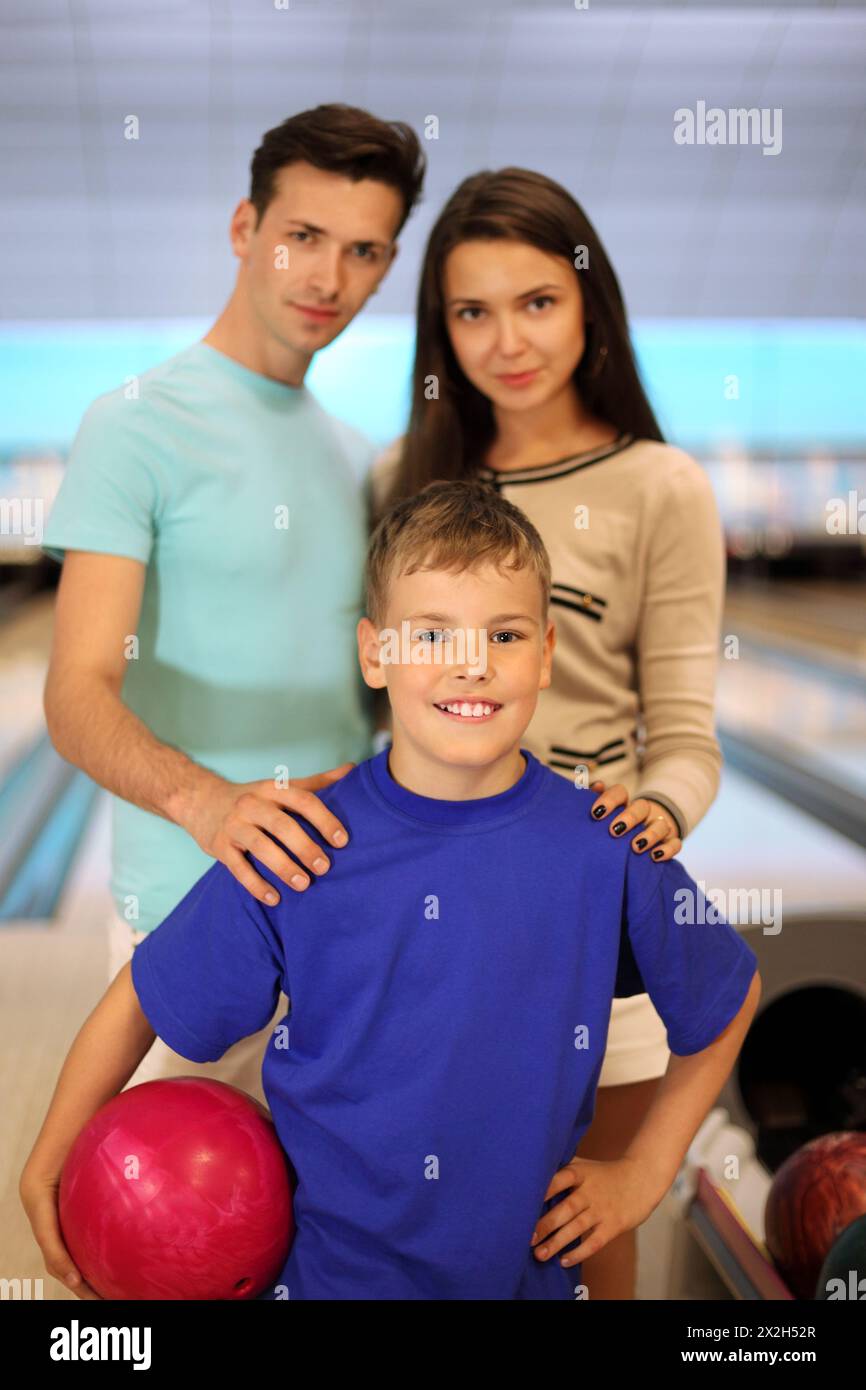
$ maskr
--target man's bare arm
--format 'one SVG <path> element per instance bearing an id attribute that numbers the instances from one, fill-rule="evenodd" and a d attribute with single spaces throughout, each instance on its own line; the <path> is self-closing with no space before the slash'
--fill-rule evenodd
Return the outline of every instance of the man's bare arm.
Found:
<path id="1" fill-rule="evenodd" d="M 244 852 L 249 851 L 294 889 L 301 892 L 311 881 L 303 866 L 319 875 L 331 867 L 318 845 L 287 811 L 300 813 L 333 845 L 348 843 L 346 829 L 313 792 L 344 776 L 352 763 L 278 788 L 267 779 L 237 785 L 202 767 L 180 750 L 160 741 L 122 701 L 121 694 L 127 667 L 128 640 L 137 631 L 146 571 L 144 563 L 125 557 L 69 549 L 66 554 L 57 596 L 53 646 L 43 702 L 50 736 L 59 753 L 115 795 L 183 827 L 206 853 L 221 861 L 259 901 L 278 902 L 274 888 L 251 866 Z M 272 834 L 296 856 L 294 860 L 269 838 Z"/>
<path id="2" fill-rule="evenodd" d="M 141 562 L 125 557 L 69 550 L 65 559 L 57 595 L 52 653 L 44 694 L 44 706 L 49 733 L 59 753 L 113 793 L 145 810 L 180 824 L 196 797 L 222 780 L 175 748 L 161 742 L 122 701 L 121 692 L 127 669 L 126 643 L 137 630 L 146 570 Z"/>

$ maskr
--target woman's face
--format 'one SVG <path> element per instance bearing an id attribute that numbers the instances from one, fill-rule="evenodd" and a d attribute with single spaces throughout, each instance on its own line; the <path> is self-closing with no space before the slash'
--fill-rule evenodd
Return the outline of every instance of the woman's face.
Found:
<path id="1" fill-rule="evenodd" d="M 572 376 L 584 352 L 585 338 L 582 298 L 576 271 L 569 261 L 522 242 L 499 240 L 480 240 L 461 243 L 448 254 L 442 271 L 446 326 L 455 355 L 467 379 L 497 407 L 511 411 L 538 408 L 572 385 Z"/>

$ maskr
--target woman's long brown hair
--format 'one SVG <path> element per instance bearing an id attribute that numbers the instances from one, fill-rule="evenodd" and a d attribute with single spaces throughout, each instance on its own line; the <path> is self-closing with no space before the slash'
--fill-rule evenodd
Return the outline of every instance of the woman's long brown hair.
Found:
<path id="1" fill-rule="evenodd" d="M 452 350 L 446 327 L 442 286 L 445 259 L 457 245 L 467 241 L 503 239 L 525 243 L 566 259 L 574 266 L 578 247 L 587 247 L 587 267 L 577 270 L 583 301 L 587 345 L 573 377 L 582 402 L 593 413 L 622 432 L 661 441 L 663 437 L 641 383 L 630 338 L 625 307 L 619 283 L 597 233 L 580 206 L 563 187 L 540 173 L 510 166 L 497 172 L 483 171 L 465 179 L 446 203 L 430 234 L 424 255 L 417 300 L 411 412 L 408 430 L 386 503 L 417 494 L 431 480 L 470 477 L 483 460 L 496 435 L 491 404 L 464 375 Z M 438 385 L 438 398 L 430 399 L 432 378 Z"/>

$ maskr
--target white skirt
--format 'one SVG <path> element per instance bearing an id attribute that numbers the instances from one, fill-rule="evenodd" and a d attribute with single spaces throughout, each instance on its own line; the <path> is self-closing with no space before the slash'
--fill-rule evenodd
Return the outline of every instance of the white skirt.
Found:
<path id="1" fill-rule="evenodd" d="M 665 1026 L 647 993 L 613 1000 L 605 1055 L 599 1079 L 599 1087 L 620 1085 L 658 1078 L 665 1074 L 670 1056 Z"/>

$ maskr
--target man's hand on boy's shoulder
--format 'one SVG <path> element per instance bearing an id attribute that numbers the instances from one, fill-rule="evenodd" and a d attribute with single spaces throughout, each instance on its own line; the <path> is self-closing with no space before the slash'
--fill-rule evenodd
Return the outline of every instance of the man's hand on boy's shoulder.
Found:
<path id="1" fill-rule="evenodd" d="M 649 853 L 654 862 L 662 863 L 678 854 L 682 847 L 678 826 L 671 812 L 659 803 L 645 798 L 638 798 L 630 802 L 628 792 L 624 784 L 616 784 L 608 789 L 603 781 L 594 781 L 589 789 L 600 793 L 589 810 L 594 820 L 603 821 L 616 809 L 616 814 L 609 827 L 609 833 L 620 839 L 636 828 L 641 832 L 632 837 L 631 848 L 635 854 Z"/>
<path id="2" fill-rule="evenodd" d="M 277 877 L 301 893 L 310 883 L 309 871 L 320 877 L 328 871 L 331 862 L 290 812 L 297 812 L 330 843 L 340 848 L 348 844 L 348 831 L 315 793 L 342 778 L 357 765 L 349 761 L 336 768 L 304 778 L 292 779 L 285 788 L 268 779 L 238 785 L 213 775 L 179 822 L 206 853 L 222 863 L 255 898 L 271 907 L 281 900 L 273 885 L 256 872 L 246 856 L 247 851 L 272 870 Z M 280 849 L 282 843 L 296 858 Z"/>

